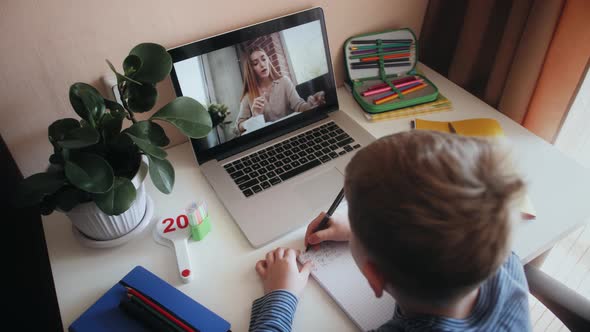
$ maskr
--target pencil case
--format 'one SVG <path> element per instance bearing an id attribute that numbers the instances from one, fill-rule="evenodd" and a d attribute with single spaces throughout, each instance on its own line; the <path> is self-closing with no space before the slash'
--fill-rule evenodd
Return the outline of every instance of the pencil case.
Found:
<path id="1" fill-rule="evenodd" d="M 416 70 L 417 54 L 417 40 L 412 30 L 406 28 L 353 36 L 345 41 L 344 50 L 347 78 L 353 97 L 367 113 L 375 114 L 404 108 L 415 105 L 433 101 L 438 97 L 438 88 L 430 81 Z"/>

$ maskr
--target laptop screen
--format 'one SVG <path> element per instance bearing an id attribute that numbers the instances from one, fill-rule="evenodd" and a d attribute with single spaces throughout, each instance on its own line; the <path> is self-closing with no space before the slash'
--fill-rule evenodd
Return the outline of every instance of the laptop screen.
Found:
<path id="1" fill-rule="evenodd" d="M 325 116 L 326 112 L 336 110 L 338 104 L 322 8 L 314 8 L 201 40 L 168 50 L 173 60 L 172 80 L 177 95 L 192 97 L 209 109 L 214 127 L 207 137 L 200 139 L 191 139 L 199 164 L 214 158 L 220 160 L 313 122 Z"/>

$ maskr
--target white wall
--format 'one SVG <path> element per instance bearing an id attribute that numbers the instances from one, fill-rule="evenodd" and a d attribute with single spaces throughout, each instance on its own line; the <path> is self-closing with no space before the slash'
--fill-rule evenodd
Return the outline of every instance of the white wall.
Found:
<path id="1" fill-rule="evenodd" d="M 53 0 L 49 1 L 21 0 L 1 0 L 0 5 L 0 40 L 2 44 L 2 55 L 0 59 L 0 132 L 25 176 L 44 170 L 51 150 L 47 137 L 47 126 L 59 118 L 77 117 L 69 105 L 68 90 L 70 85 L 79 80 L 99 87 L 101 75 L 109 70 L 104 59 L 109 59 L 118 67 L 131 48 L 138 43 L 148 41 L 159 43 L 168 48 L 271 18 L 316 6 L 324 8 L 333 63 L 336 73 L 337 85 L 343 81 L 343 63 L 342 44 L 351 35 L 402 27 L 409 27 L 419 34 L 428 0 L 374 0 L 368 1 L 346 0 L 251 0 L 246 2 L 238 0 L 215 1 L 193 0 L 162 1 L 158 0 L 131 0 L 123 1 L 109 0 L 93 1 Z M 160 99 L 159 106 L 172 99 L 174 93 L 169 80 L 159 84 Z M 167 126 L 166 130 L 174 143 L 184 142 L 186 138 L 174 129 Z"/>

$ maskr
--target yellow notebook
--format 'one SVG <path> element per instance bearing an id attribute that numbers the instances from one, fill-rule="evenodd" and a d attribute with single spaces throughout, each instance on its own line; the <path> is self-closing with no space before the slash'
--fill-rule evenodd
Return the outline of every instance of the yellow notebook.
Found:
<path id="1" fill-rule="evenodd" d="M 470 119 L 455 121 L 433 121 L 417 119 L 412 122 L 412 127 L 416 129 L 425 130 L 432 130 L 450 133 L 454 133 L 466 136 L 481 136 L 485 137 L 504 136 L 504 133 L 500 125 L 497 120 L 489 118 L 473 118 L 475 119 Z M 536 218 L 536 212 L 528 195 L 524 195 L 521 202 L 520 201 L 522 218 L 527 220 Z"/>

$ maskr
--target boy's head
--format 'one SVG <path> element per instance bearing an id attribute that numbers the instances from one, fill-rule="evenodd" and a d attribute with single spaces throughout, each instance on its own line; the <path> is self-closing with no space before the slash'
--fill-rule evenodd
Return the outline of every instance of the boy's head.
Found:
<path id="1" fill-rule="evenodd" d="M 384 137 L 357 152 L 346 169 L 345 192 L 349 207 L 349 217 L 354 240 L 359 243 L 371 262 L 398 296 L 426 303 L 443 305 L 459 299 L 474 289 L 502 264 L 510 250 L 511 223 L 518 215 L 517 203 L 525 186 L 511 166 L 508 153 L 498 145 L 486 140 L 436 132 L 415 130 Z"/>

